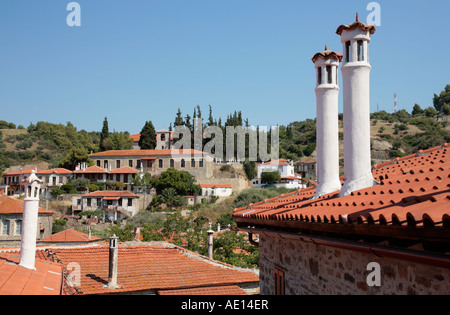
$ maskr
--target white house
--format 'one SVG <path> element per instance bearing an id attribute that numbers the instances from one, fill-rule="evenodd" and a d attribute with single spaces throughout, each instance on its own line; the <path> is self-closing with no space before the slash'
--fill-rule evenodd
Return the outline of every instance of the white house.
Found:
<path id="1" fill-rule="evenodd" d="M 231 184 L 200 184 L 201 190 L 201 196 L 205 197 L 209 196 L 226 197 L 231 196 L 232 192 L 232 188 Z"/>
<path id="2" fill-rule="evenodd" d="M 260 188 L 264 186 L 264 183 L 261 182 L 262 173 L 267 172 L 278 172 L 281 178 L 280 182 L 272 185 L 276 187 L 284 187 L 292 189 L 304 188 L 301 182 L 301 177 L 297 176 L 294 169 L 293 162 L 285 159 L 280 159 L 258 164 L 257 174 L 257 178 L 251 181 L 254 188 Z"/>

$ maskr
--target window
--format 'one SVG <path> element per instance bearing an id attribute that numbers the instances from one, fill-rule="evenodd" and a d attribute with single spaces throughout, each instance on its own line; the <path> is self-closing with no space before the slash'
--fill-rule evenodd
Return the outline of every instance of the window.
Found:
<path id="1" fill-rule="evenodd" d="M 133 160 L 129 160 L 129 167 L 133 167 Z"/>
<path id="2" fill-rule="evenodd" d="M 318 85 L 320 85 L 322 81 L 322 74 L 321 67 L 320 67 L 316 70 L 318 70 L 318 80 L 317 78 L 318 82 L 317 81 Z"/>
<path id="3" fill-rule="evenodd" d="M 15 223 L 15 233 L 16 235 L 20 235 L 22 231 L 22 220 L 16 220 Z"/>
<path id="4" fill-rule="evenodd" d="M 170 167 L 173 168 L 174 168 L 174 160 L 172 159 L 170 159 Z"/>
<path id="5" fill-rule="evenodd" d="M 362 61 L 364 60 L 363 47 L 363 42 L 362 40 L 358 40 L 357 43 L 358 60 L 358 61 Z"/>
<path id="6" fill-rule="evenodd" d="M 100 208 L 101 206 L 101 198 L 97 198 L 97 207 Z"/>
<path id="7" fill-rule="evenodd" d="M 159 159 L 159 168 L 163 168 L 163 160 L 161 159 Z"/>
<path id="8" fill-rule="evenodd" d="M 120 160 L 116 160 L 116 168 L 120 168 Z"/>
<path id="9" fill-rule="evenodd" d="M 8 220 L 2 220 L 2 235 L 9 235 L 10 231 L 10 221 Z"/>
<path id="10" fill-rule="evenodd" d="M 276 267 L 275 266 L 274 273 L 274 280 L 275 285 L 274 294 L 277 295 L 284 295 L 285 293 L 285 286 L 284 275 L 284 271 Z"/>
<path id="11" fill-rule="evenodd" d="M 202 168 L 203 168 L 203 159 L 200 159 L 199 162 L 199 167 Z"/>
<path id="12" fill-rule="evenodd" d="M 118 202 L 118 206 L 121 207 L 122 207 L 122 200 L 123 202 L 122 198 L 119 198 Z"/>
<path id="13" fill-rule="evenodd" d="M 195 163 L 196 165 L 195 160 L 195 159 L 191 159 L 191 168 L 195 168 Z"/>
<path id="14" fill-rule="evenodd" d="M 128 207 L 130 207 L 132 206 L 132 198 L 128 198 L 128 205 L 127 203 Z"/>
<path id="15" fill-rule="evenodd" d="M 141 160 L 137 160 L 136 168 L 140 169 L 141 167 Z"/>
<path id="16" fill-rule="evenodd" d="M 328 85 L 329 84 L 333 83 L 332 82 L 332 70 L 331 66 L 326 66 L 327 78 Z"/>
<path id="17" fill-rule="evenodd" d="M 104 160 L 104 168 L 107 169 L 108 169 L 108 161 L 106 160 Z"/>
<path id="18" fill-rule="evenodd" d="M 161 141 L 165 141 L 166 139 L 166 135 L 165 134 L 161 134 L 160 137 Z"/>
<path id="19" fill-rule="evenodd" d="M 347 41 L 345 45 L 346 49 L 345 47 L 346 51 L 346 62 L 349 62 L 350 60 L 350 52 L 351 42 L 349 41 Z"/>
<path id="20" fill-rule="evenodd" d="M 87 206 L 90 207 L 91 207 L 91 198 L 87 198 Z"/>
<path id="21" fill-rule="evenodd" d="M 101 162 L 102 161 L 98 160 L 97 159 L 96 164 L 99 168 L 101 166 Z"/>
<path id="22" fill-rule="evenodd" d="M 181 159 L 181 167 L 184 168 L 185 166 L 185 160 L 183 159 Z"/>

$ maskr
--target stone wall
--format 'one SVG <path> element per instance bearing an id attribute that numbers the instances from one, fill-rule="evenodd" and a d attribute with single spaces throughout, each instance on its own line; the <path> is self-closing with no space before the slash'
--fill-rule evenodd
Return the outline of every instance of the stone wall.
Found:
<path id="1" fill-rule="evenodd" d="M 408 294 L 450 294 L 450 270 L 416 263 L 403 260 L 376 256 L 372 254 L 342 249 L 300 241 L 271 236 L 260 235 L 260 281 L 261 295 L 274 295 L 275 282 L 274 277 L 274 268 L 278 268 L 284 271 L 285 285 L 285 295 L 356 294 L 397 294 L 401 295 Z M 380 286 L 368 286 L 367 277 L 371 274 L 372 270 L 367 271 L 367 265 L 372 262 L 380 264 Z"/>
<path id="2" fill-rule="evenodd" d="M 22 214 L 0 214 L 0 247 L 15 247 L 20 246 L 21 240 L 21 235 L 16 233 L 16 222 L 22 220 Z M 51 235 L 52 233 L 52 226 L 53 220 L 51 214 L 41 214 L 38 218 L 38 228 L 36 237 L 39 240 Z M 9 221 L 9 234 L 5 235 L 2 229 L 2 223 L 3 219 Z M 43 233 L 41 235 L 41 229 L 43 229 Z"/>

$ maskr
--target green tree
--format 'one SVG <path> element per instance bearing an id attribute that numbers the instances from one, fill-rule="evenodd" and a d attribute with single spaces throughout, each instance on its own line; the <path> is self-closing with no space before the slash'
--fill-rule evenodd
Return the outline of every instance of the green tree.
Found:
<path id="1" fill-rule="evenodd" d="M 184 121 L 182 117 L 182 113 L 179 107 L 178 109 L 178 113 L 177 111 L 176 117 L 174 123 L 174 127 L 180 126 L 184 126 Z"/>
<path id="2" fill-rule="evenodd" d="M 434 95 L 433 101 L 433 105 L 435 109 L 438 113 L 442 114 L 444 110 L 448 111 L 448 107 L 450 107 L 450 85 L 446 85 L 445 89 L 441 92 L 439 96 L 435 94 Z"/>
<path id="3" fill-rule="evenodd" d="M 100 144 L 99 142 L 100 151 L 104 151 L 106 150 L 104 146 L 104 142 L 109 136 L 109 130 L 107 117 L 105 117 L 103 124 L 102 130 L 100 136 Z"/>
<path id="4" fill-rule="evenodd" d="M 152 122 L 151 121 L 147 121 L 142 129 L 140 134 L 141 134 L 139 141 L 139 145 L 142 151 L 143 150 L 151 150 L 155 149 L 156 145 L 156 134 L 155 129 Z"/>
<path id="5" fill-rule="evenodd" d="M 199 185 L 195 184 L 196 180 L 194 176 L 189 173 L 185 171 L 180 171 L 173 168 L 169 168 L 161 173 L 159 179 L 155 185 L 157 193 L 161 194 L 164 189 L 169 188 L 174 188 L 178 195 L 198 195 L 201 189 Z"/>
<path id="6" fill-rule="evenodd" d="M 423 109 L 419 106 L 421 105 L 415 104 L 412 111 L 412 116 L 418 116 L 423 115 Z"/>
<path id="7" fill-rule="evenodd" d="M 274 171 L 272 172 L 262 172 L 261 175 L 261 182 L 263 183 L 270 184 L 274 184 L 280 181 L 281 178 L 279 173 L 278 171 Z"/>
<path id="8" fill-rule="evenodd" d="M 89 155 L 88 150 L 82 147 L 72 147 L 69 151 L 63 158 L 60 162 L 59 165 L 60 167 L 65 168 L 71 170 L 75 170 L 75 167 L 80 163 L 86 162 L 89 166 L 91 166 L 95 163 L 89 158 Z"/>

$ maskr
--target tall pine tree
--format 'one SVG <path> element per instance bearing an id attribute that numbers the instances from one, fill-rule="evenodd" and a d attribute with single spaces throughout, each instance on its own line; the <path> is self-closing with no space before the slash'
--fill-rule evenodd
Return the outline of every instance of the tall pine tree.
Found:
<path id="1" fill-rule="evenodd" d="M 151 121 L 147 121 L 144 126 L 140 133 L 141 135 L 139 141 L 139 145 L 141 150 L 151 150 L 155 149 L 156 145 L 156 134 L 155 129 Z"/>
<path id="2" fill-rule="evenodd" d="M 104 141 L 108 138 L 110 134 L 109 135 L 109 130 L 107 117 L 106 116 L 103 123 L 103 127 L 100 136 L 100 141 L 99 145 L 100 151 L 105 151 Z"/>

